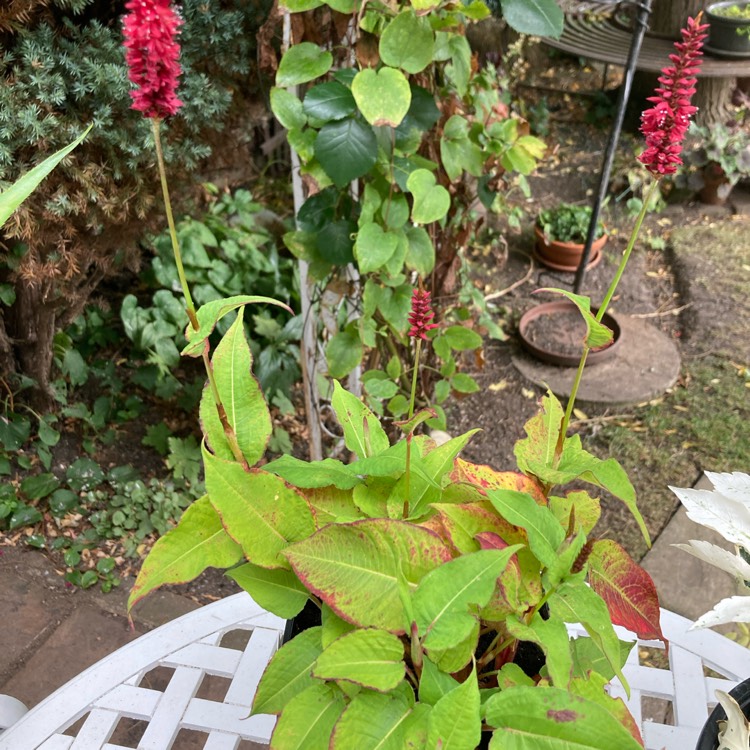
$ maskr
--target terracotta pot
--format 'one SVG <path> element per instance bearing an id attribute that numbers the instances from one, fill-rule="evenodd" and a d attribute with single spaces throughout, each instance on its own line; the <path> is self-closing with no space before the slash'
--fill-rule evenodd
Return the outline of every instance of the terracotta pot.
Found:
<path id="1" fill-rule="evenodd" d="M 519 324 L 519 335 L 523 348 L 538 360 L 562 367 L 577 367 L 582 353 L 585 331 L 581 332 L 581 348 L 573 353 L 559 350 L 555 351 L 553 346 L 542 345 L 532 340 L 530 330 L 532 322 L 545 315 L 553 319 L 560 315 L 560 341 L 572 337 L 569 331 L 563 330 L 563 326 L 570 324 L 571 315 L 580 316 L 578 309 L 568 299 L 541 304 L 528 310 L 521 318 Z M 614 333 L 614 341 L 609 345 L 600 349 L 592 349 L 587 357 L 586 366 L 603 362 L 615 356 L 621 344 L 621 327 L 612 315 L 605 313 L 602 322 Z"/>
<path id="2" fill-rule="evenodd" d="M 698 193 L 698 197 L 701 202 L 708 205 L 721 205 L 725 204 L 731 191 L 731 186 L 728 179 L 721 167 L 717 164 L 712 162 L 705 166 L 702 173 L 703 182 L 703 186 Z"/>
<path id="3" fill-rule="evenodd" d="M 543 232 L 539 227 L 535 226 L 536 243 L 535 248 L 535 256 L 540 262 L 552 269 L 567 272 L 576 272 L 583 253 L 584 245 L 569 242 L 547 241 Z M 586 268 L 593 268 L 601 259 L 601 250 L 607 242 L 607 235 L 603 235 L 592 244 L 589 264 Z"/>

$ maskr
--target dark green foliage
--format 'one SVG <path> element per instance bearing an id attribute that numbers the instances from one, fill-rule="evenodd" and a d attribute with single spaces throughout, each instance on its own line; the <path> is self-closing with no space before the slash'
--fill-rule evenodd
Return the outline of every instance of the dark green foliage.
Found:
<path id="1" fill-rule="evenodd" d="M 591 207 L 586 205 L 561 204 L 553 208 L 542 211 L 537 220 L 538 225 L 548 239 L 560 242 L 585 243 L 591 216 Z M 599 221 L 595 235 L 595 239 L 601 236 L 604 232 L 604 227 Z"/>

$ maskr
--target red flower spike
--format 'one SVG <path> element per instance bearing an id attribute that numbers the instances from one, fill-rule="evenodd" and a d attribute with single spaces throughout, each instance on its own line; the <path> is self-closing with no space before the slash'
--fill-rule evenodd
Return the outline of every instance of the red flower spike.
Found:
<path id="1" fill-rule="evenodd" d="M 427 340 L 426 332 L 438 328 L 437 324 L 431 322 L 434 317 L 434 312 L 431 310 L 430 293 L 426 291 L 421 291 L 415 288 L 412 298 L 412 310 L 408 318 L 411 327 L 408 333 L 410 337 Z"/>
<path id="2" fill-rule="evenodd" d="M 139 88 L 130 92 L 133 99 L 132 108 L 142 112 L 148 117 L 162 119 L 175 114 L 183 104 L 176 94 L 181 69 L 179 62 L 180 48 L 176 38 L 182 21 L 172 7 L 169 0 L 129 0 L 125 6 L 129 13 L 125 16 L 123 29 L 126 60 L 129 70 L 128 78 Z"/>
<path id="3" fill-rule="evenodd" d="M 658 81 L 660 85 L 648 100 L 654 103 L 653 107 L 643 112 L 641 130 L 646 140 L 646 148 L 638 158 L 654 175 L 674 174 L 682 163 L 680 156 L 683 141 L 689 125 L 690 117 L 698 110 L 689 103 L 695 91 L 696 75 L 700 68 L 703 42 L 706 37 L 707 24 L 700 24 L 700 13 L 696 19 L 688 18 L 687 26 L 682 32 L 683 41 L 675 43 L 676 52 L 668 56 L 673 65 L 664 68 Z"/>

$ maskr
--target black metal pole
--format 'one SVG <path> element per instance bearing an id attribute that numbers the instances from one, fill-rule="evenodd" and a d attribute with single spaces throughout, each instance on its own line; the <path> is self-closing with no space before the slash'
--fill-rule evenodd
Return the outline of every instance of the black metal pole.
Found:
<path id="1" fill-rule="evenodd" d="M 603 202 L 605 198 L 613 161 L 620 135 L 636 69 L 636 65 L 643 39 L 648 26 L 652 0 L 641 0 L 637 5 L 636 21 L 619 97 L 614 121 L 604 156 L 597 193 L 593 207 L 582 257 L 576 273 L 573 292 L 579 293 L 582 286 Z"/>

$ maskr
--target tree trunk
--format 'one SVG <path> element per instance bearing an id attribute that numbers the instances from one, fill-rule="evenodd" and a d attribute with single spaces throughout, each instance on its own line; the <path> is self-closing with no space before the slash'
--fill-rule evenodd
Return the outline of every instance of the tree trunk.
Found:
<path id="1" fill-rule="evenodd" d="M 680 39 L 680 31 L 684 26 L 688 17 L 695 17 L 705 4 L 704 0 L 653 0 L 651 17 L 649 26 L 652 32 L 670 37 L 674 39 Z"/>
<path id="2" fill-rule="evenodd" d="M 17 370 L 36 381 L 36 386 L 31 396 L 32 405 L 41 411 L 48 411 L 54 406 L 54 399 L 50 385 L 50 375 L 53 356 L 53 344 L 56 328 L 57 308 L 48 298 L 50 291 L 47 284 L 30 285 L 19 281 L 16 285 L 16 301 L 12 307 L 6 310 L 4 325 L 5 334 L 12 345 L 15 363 Z"/>

